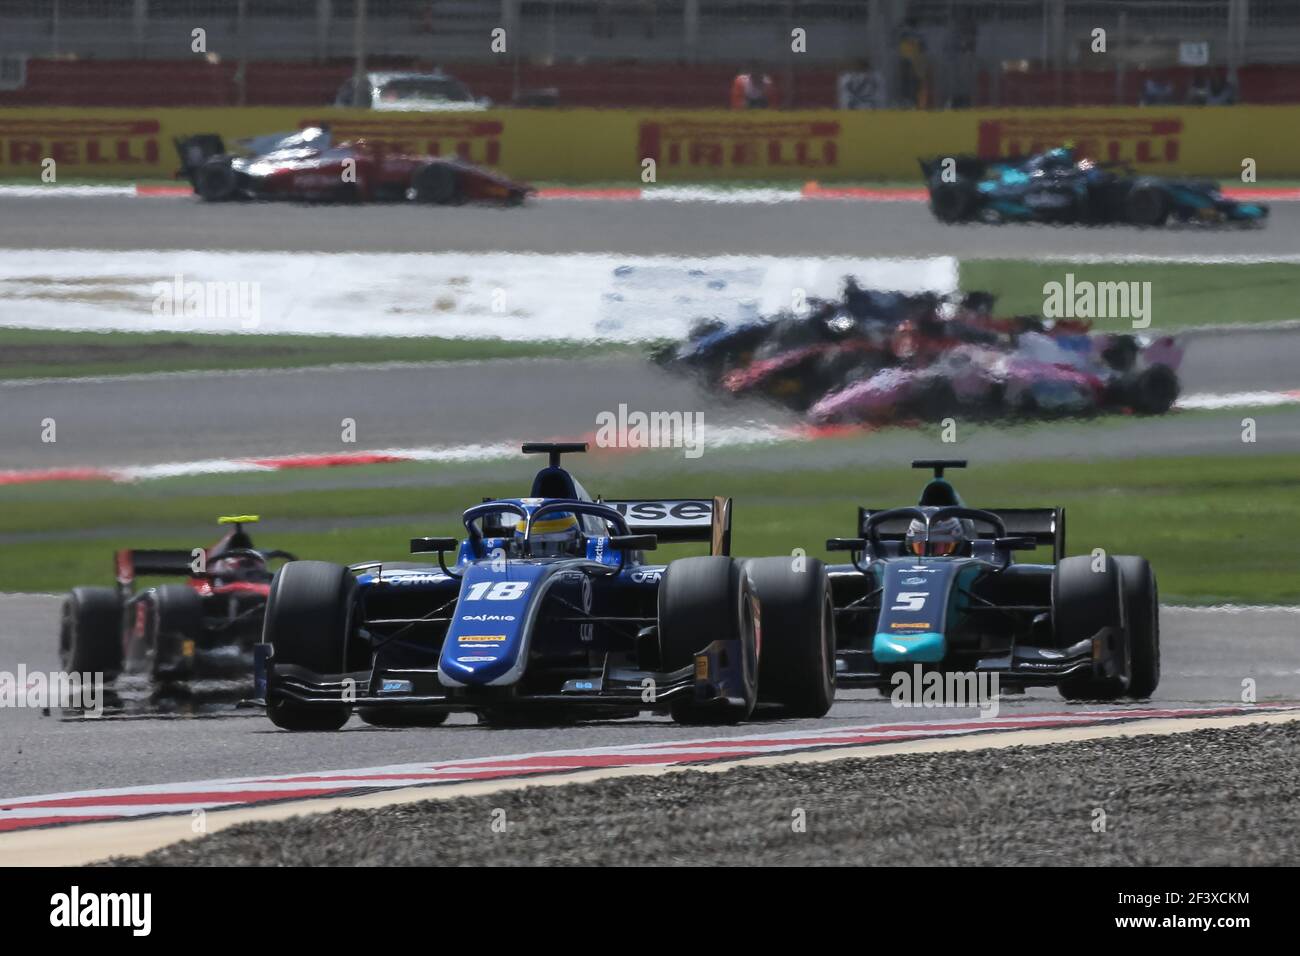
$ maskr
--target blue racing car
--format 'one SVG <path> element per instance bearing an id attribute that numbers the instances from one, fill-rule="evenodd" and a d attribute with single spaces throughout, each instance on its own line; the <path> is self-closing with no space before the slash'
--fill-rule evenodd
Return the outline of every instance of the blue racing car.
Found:
<path id="1" fill-rule="evenodd" d="M 1123 223 L 1144 226 L 1161 226 L 1170 220 L 1191 223 L 1262 225 L 1268 216 L 1268 207 L 1260 203 L 1239 201 L 1226 197 L 1213 180 L 1170 178 L 1138 174 L 1127 167 L 1104 165 L 1076 156 L 1074 149 L 1067 145 L 1019 159 L 988 161 L 971 156 L 939 157 L 920 161 L 929 193 L 931 211 L 940 222 L 1048 222 L 1090 224 Z"/>
<path id="2" fill-rule="evenodd" d="M 549 465 L 538 472 L 527 497 L 487 500 L 463 512 L 464 538 L 413 538 L 411 553 L 436 555 L 436 564 L 289 562 L 276 573 L 267 603 L 263 639 L 255 655 L 255 681 L 271 722 L 288 730 L 336 730 L 355 712 L 366 722 L 382 726 L 438 725 L 453 711 L 472 711 L 486 724 L 552 724 L 585 717 L 627 716 L 660 710 L 685 723 L 726 723 L 748 719 L 757 707 L 796 716 L 820 717 L 830 709 L 834 692 L 834 618 L 825 566 L 817 559 L 781 557 L 741 560 L 730 557 L 731 499 L 601 501 L 592 498 L 561 464 L 561 454 L 587 451 L 586 443 L 529 443 L 522 451 L 549 455 Z M 710 554 L 652 565 L 643 556 L 661 541 L 709 541 Z"/>
<path id="3" fill-rule="evenodd" d="M 858 537 L 827 541 L 828 550 L 851 551 L 851 564 L 830 566 L 837 632 L 837 679 L 839 686 L 889 687 L 898 673 L 937 672 L 948 675 L 997 675 L 999 687 L 1056 686 L 1067 699 L 1149 698 L 1159 683 L 1160 665 L 1157 584 L 1149 562 L 1137 556 L 1109 556 L 1099 549 L 1088 555 L 1065 557 L 1065 510 L 1056 508 L 982 510 L 966 507 L 944 475 L 945 469 L 965 467 L 965 461 L 917 460 L 912 467 L 934 470 L 916 506 L 878 510 L 860 508 Z M 1019 563 L 1013 553 L 1042 545 L 1052 547 L 1052 563 Z"/>

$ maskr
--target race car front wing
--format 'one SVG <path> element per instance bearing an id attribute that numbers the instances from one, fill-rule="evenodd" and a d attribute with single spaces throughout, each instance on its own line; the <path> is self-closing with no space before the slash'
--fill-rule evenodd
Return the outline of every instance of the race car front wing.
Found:
<path id="1" fill-rule="evenodd" d="M 697 705 L 723 704 L 740 705 L 744 701 L 741 642 L 718 640 L 705 647 L 688 666 L 667 673 L 612 666 L 607 654 L 601 673 L 566 680 L 558 693 L 530 693 L 515 687 L 447 687 L 440 682 L 436 668 L 410 668 L 363 671 L 334 675 L 321 675 L 294 665 L 276 664 L 273 645 L 262 643 L 254 647 L 254 695 L 260 701 L 287 699 L 301 706 L 336 706 L 342 703 L 366 707 L 473 711 L 483 707 L 548 705 L 614 707 L 638 711 L 666 711 L 675 700 L 693 699 Z"/>

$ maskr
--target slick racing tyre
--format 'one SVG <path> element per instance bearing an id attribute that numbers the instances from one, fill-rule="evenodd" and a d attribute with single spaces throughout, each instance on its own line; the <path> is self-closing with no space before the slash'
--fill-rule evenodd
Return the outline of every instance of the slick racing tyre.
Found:
<path id="1" fill-rule="evenodd" d="M 275 665 L 295 665 L 320 676 L 346 673 L 349 641 L 352 635 L 356 593 L 355 579 L 344 566 L 318 561 L 293 561 L 282 566 L 273 579 L 266 609 L 263 642 L 273 644 Z M 267 699 L 267 715 L 276 726 L 289 730 L 338 730 L 348 721 L 352 708 L 349 704 L 305 706 L 288 699 Z"/>
<path id="2" fill-rule="evenodd" d="M 231 166 L 228 158 L 212 157 L 195 171 L 195 190 L 201 199 L 210 202 L 218 202 L 227 201 L 235 197 L 238 187 L 238 176 Z"/>
<path id="3" fill-rule="evenodd" d="M 788 557 L 771 557 L 747 561 L 745 568 L 758 601 L 762 639 L 759 669 L 760 703 L 780 705 L 784 714 L 791 717 L 816 718 L 824 716 L 833 705 L 835 685 L 835 645 L 834 612 L 828 579 L 822 562 L 814 558 L 803 558 L 803 568 L 796 570 Z"/>
<path id="4" fill-rule="evenodd" d="M 1105 627 L 1122 628 L 1123 622 L 1121 574 L 1114 559 L 1106 557 L 1100 570 L 1093 570 L 1095 558 L 1086 555 L 1062 558 L 1053 574 L 1051 618 L 1057 646 L 1063 648 L 1092 637 Z M 1118 676 L 1107 677 L 1088 672 L 1068 678 L 1060 683 L 1060 692 L 1067 700 L 1116 700 L 1126 693 L 1132 672 L 1130 642 L 1121 630 L 1118 652 Z"/>
<path id="5" fill-rule="evenodd" d="M 690 691 L 673 701 L 672 716 L 679 724 L 737 723 L 749 718 L 758 699 L 760 647 L 758 627 L 749 579 L 739 564 L 726 556 L 696 556 L 670 562 L 663 575 L 658 596 L 660 654 L 665 671 L 692 666 L 696 655 L 715 641 L 729 641 L 739 648 L 742 660 L 725 662 L 740 671 L 740 685 L 730 689 L 739 696 L 734 702 L 697 703 Z"/>
<path id="6" fill-rule="evenodd" d="M 153 653 L 154 671 L 157 676 L 181 675 L 188 670 L 201 637 L 202 627 L 202 598 L 193 588 L 183 584 L 160 585 L 149 593 L 148 643 Z"/>
<path id="7" fill-rule="evenodd" d="M 122 608 L 116 591 L 112 588 L 96 587 L 79 587 L 73 589 L 65 600 L 62 608 L 60 638 L 60 655 L 61 667 L 64 671 L 82 673 L 103 673 L 107 680 L 121 672 L 123 656 L 123 633 Z"/>
<path id="8" fill-rule="evenodd" d="M 1180 391 L 1180 385 L 1176 372 L 1165 365 L 1154 365 L 1145 369 L 1139 374 L 1132 387 L 1131 403 L 1134 411 L 1144 415 L 1155 415 L 1167 413 L 1176 401 Z"/>
<path id="9" fill-rule="evenodd" d="M 445 165 L 435 163 L 424 167 L 417 172 L 413 179 L 414 201 L 424 204 L 445 205 L 453 204 L 460 199 L 459 186 L 455 170 Z"/>
<path id="10" fill-rule="evenodd" d="M 1130 190 L 1124 201 L 1124 212 L 1126 221 L 1134 225 L 1147 226 L 1159 226 L 1164 224 L 1169 214 L 1169 200 L 1164 191 L 1152 183 L 1139 181 Z"/>
<path id="11" fill-rule="evenodd" d="M 1155 575 L 1147 560 L 1136 556 L 1116 556 L 1114 560 L 1120 572 L 1129 645 L 1131 673 L 1126 696 L 1139 699 L 1148 698 L 1155 692 L 1160 680 L 1159 616 L 1158 591 Z"/>
<path id="12" fill-rule="evenodd" d="M 949 224 L 961 222 L 970 218 L 976 202 L 975 186 L 968 180 L 960 179 L 955 182 L 941 182 L 932 186 L 930 194 L 930 205 L 933 215 L 941 222 Z"/>

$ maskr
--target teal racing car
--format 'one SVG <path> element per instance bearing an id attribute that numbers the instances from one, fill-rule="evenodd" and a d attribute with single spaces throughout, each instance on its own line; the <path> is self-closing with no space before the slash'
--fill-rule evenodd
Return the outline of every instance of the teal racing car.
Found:
<path id="1" fill-rule="evenodd" d="M 1142 557 L 1109 555 L 1100 549 L 1082 556 L 1065 556 L 1064 508 L 969 509 L 943 475 L 946 469 L 966 467 L 963 460 L 917 460 L 912 467 L 934 470 L 916 506 L 859 510 L 857 537 L 829 539 L 827 550 L 850 552 L 851 564 L 829 566 L 836 623 L 837 686 L 890 688 L 896 674 L 916 671 L 997 676 L 1002 690 L 1055 685 L 1066 699 L 1108 700 L 1151 697 L 1160 676 L 1159 613 L 1156 578 L 1150 564 Z M 1016 562 L 1016 552 L 1050 547 L 1051 563 Z"/>

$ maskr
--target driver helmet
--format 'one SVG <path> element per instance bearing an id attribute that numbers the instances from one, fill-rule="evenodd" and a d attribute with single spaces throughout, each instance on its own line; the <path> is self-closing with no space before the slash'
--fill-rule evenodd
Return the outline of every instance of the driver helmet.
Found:
<path id="1" fill-rule="evenodd" d="M 233 556 L 221 557 L 211 563 L 208 569 L 213 578 L 224 582 L 247 581 L 263 581 L 269 579 L 271 575 L 263 558 L 249 554 L 242 554 Z"/>
<path id="2" fill-rule="evenodd" d="M 906 551 L 916 557 L 931 556 L 952 556 L 960 553 L 970 538 L 959 518 L 952 517 L 932 522 L 930 526 L 927 551 L 926 529 L 925 522 L 920 519 L 913 519 L 909 526 L 906 537 Z"/>
<path id="3" fill-rule="evenodd" d="M 581 546 L 581 529 L 575 514 L 567 512 L 550 512 L 533 523 L 531 535 L 531 552 L 533 556 L 554 556 L 579 554 Z M 516 537 L 522 541 L 525 526 L 521 522 L 516 531 Z"/>

